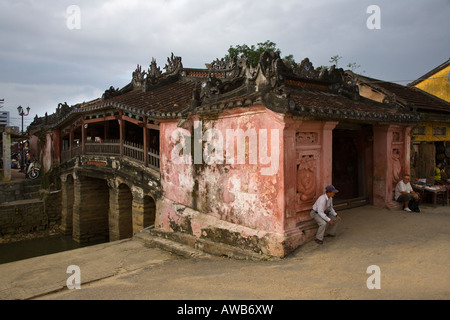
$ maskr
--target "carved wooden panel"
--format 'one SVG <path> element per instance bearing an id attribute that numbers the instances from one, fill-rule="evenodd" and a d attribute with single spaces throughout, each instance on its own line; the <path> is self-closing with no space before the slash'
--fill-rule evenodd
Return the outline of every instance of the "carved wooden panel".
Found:
<path id="1" fill-rule="evenodd" d="M 433 127 L 433 136 L 444 136 L 444 138 L 447 134 L 446 127 Z"/>
<path id="2" fill-rule="evenodd" d="M 395 186 L 402 178 L 402 156 L 401 152 L 399 148 L 393 148 L 392 153 L 392 169 L 393 177 L 392 184 Z"/>
<path id="3" fill-rule="evenodd" d="M 424 126 L 418 126 L 414 128 L 413 127 L 412 134 L 415 135 L 426 135 L 426 127 Z"/>
<path id="4" fill-rule="evenodd" d="M 319 144 L 318 133 L 316 132 L 300 132 L 296 134 L 296 140 L 297 146 L 306 145 L 315 145 Z"/>
<path id="5" fill-rule="evenodd" d="M 400 142 L 401 140 L 401 136 L 400 132 L 393 132 L 393 142 Z"/>
<path id="6" fill-rule="evenodd" d="M 297 153 L 297 174 L 296 178 L 297 184 L 296 183 L 297 199 L 297 211 L 305 210 L 306 208 L 310 208 L 313 204 L 318 194 L 317 195 L 318 178 L 320 174 L 320 155 L 319 151 L 304 151 Z"/>

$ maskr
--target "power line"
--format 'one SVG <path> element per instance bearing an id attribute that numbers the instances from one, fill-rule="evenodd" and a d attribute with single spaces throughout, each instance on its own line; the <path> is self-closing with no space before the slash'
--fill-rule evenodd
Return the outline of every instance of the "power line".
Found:
<path id="1" fill-rule="evenodd" d="M 418 81 L 420 82 L 425 80 L 429 80 L 442 79 L 447 77 L 445 76 L 441 76 L 443 77 L 424 78 L 423 79 L 405 80 L 397 80 L 393 81 L 383 80 L 363 81 L 366 83 L 382 83 L 389 82 L 393 83 L 404 82 L 409 82 Z M 364 77 L 366 76 L 360 75 Z"/>

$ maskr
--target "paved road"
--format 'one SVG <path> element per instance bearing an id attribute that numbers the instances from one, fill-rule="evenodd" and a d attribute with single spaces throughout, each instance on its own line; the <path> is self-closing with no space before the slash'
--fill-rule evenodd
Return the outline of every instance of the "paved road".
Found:
<path id="1" fill-rule="evenodd" d="M 422 207 L 422 214 L 393 211 L 368 206 L 339 212 L 343 219 L 336 238 L 327 239 L 322 247 L 313 242 L 308 243 L 283 260 L 266 262 L 240 261 L 204 255 L 191 258 L 184 258 L 159 249 L 145 247 L 140 241 L 126 240 L 0 265 L 0 299 L 100 299 L 207 300 L 211 299 L 230 300 L 249 299 L 253 300 L 268 299 L 282 300 L 317 299 L 450 299 L 450 207 Z M 71 275 L 66 273 L 69 265 L 79 265 L 81 273 L 81 290 L 70 290 L 65 288 L 67 280 Z M 367 273 L 368 266 L 379 266 L 381 289 L 368 290 L 367 279 L 377 274 Z"/>

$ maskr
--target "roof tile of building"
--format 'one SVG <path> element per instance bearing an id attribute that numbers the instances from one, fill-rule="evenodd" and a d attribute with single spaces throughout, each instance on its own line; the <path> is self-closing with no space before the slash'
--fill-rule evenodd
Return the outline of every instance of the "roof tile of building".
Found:
<path id="1" fill-rule="evenodd" d="M 440 65 L 426 73 L 426 74 L 420 77 L 414 81 L 408 84 L 408 86 L 414 86 L 419 83 L 429 78 L 438 72 L 450 65 L 450 57 L 449 59 Z"/>
<path id="2" fill-rule="evenodd" d="M 450 103 L 447 102 L 424 91 L 414 87 L 405 86 L 394 83 L 357 75 L 362 84 L 366 84 L 371 87 L 379 89 L 386 94 L 391 96 L 405 106 L 409 104 L 415 106 L 418 112 L 441 112 L 450 114 Z"/>
<path id="3" fill-rule="evenodd" d="M 102 110 L 116 109 L 153 120 L 172 118 L 177 119 L 184 118 L 190 114 L 214 114 L 226 109 L 261 104 L 276 112 L 289 114 L 306 119 L 339 121 L 343 119 L 360 121 L 415 122 L 419 121 L 419 114 L 411 107 L 412 103 L 418 108 L 448 110 L 448 102 L 444 104 L 416 89 L 346 73 L 341 69 L 331 68 L 327 70 L 314 68 L 307 58 L 297 65 L 289 66 L 285 65 L 279 55 L 265 53 L 261 55 L 259 67 L 255 68 L 248 66 L 245 61 L 216 61 L 203 70 L 182 68 L 181 58 L 172 55 L 165 68 L 168 72 L 162 73 L 154 60 L 147 73 L 138 65 L 130 84 L 119 90 L 112 87 L 101 98 L 71 107 L 66 106 L 57 112 L 58 116 L 51 117 L 52 126 L 67 125 L 68 121 L 79 118 L 81 114 L 96 113 L 101 117 Z M 367 82 L 376 81 L 378 87 L 400 98 L 403 104 L 389 103 L 380 103 L 360 97 L 354 75 Z M 42 120 L 37 119 L 35 126 Z"/>
<path id="4" fill-rule="evenodd" d="M 135 109 L 144 114 L 167 113 L 179 113 L 189 107 L 189 103 L 191 99 L 193 91 L 195 88 L 195 83 L 187 81 L 177 81 L 163 86 L 152 88 L 147 91 L 138 90 L 134 90 L 112 98 L 99 102 L 98 105 L 114 103 L 130 107 Z"/>

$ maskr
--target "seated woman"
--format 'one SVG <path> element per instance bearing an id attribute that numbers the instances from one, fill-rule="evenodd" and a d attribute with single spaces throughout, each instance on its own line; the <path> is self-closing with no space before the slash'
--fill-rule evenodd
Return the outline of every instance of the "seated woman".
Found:
<path id="1" fill-rule="evenodd" d="M 446 173 L 444 169 L 443 170 L 444 164 L 443 162 L 439 162 L 436 166 L 435 170 L 435 174 L 434 179 L 435 177 L 435 183 L 438 184 L 444 185 L 447 184 L 447 180 L 448 178 Z"/>

